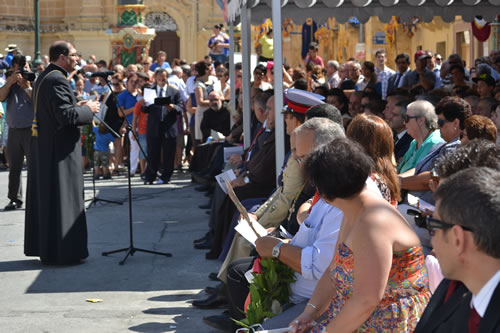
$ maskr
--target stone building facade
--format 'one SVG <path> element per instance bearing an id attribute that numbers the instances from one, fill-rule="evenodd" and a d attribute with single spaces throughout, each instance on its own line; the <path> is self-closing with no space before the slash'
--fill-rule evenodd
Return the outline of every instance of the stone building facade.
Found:
<path id="1" fill-rule="evenodd" d="M 119 5 L 118 0 L 42 0 L 40 4 L 41 44 L 41 54 L 47 54 L 49 47 L 53 41 L 60 39 L 71 40 L 86 59 L 91 54 L 95 54 L 97 59 L 112 60 L 112 49 L 113 29 L 118 25 Z M 203 58 L 208 52 L 207 42 L 212 32 L 213 24 L 223 23 L 222 11 L 215 0 L 138 0 L 145 5 L 144 16 L 144 24 L 149 28 L 156 28 L 156 37 L 152 40 L 150 50 L 154 53 L 158 50 L 175 44 L 171 52 L 167 51 L 169 59 L 179 57 L 191 62 Z M 0 0 L 0 53 L 9 44 L 16 44 L 27 55 L 34 55 L 34 0 Z"/>

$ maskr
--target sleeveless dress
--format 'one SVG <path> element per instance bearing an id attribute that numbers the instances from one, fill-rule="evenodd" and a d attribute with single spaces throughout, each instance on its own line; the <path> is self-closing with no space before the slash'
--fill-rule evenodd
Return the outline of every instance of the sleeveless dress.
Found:
<path id="1" fill-rule="evenodd" d="M 398 203 L 396 199 L 392 194 L 387 184 L 383 178 L 377 173 L 375 172 L 370 175 L 370 178 L 374 181 L 381 193 L 383 198 L 388 202 L 395 208 L 397 209 L 397 205 Z"/>
<path id="2" fill-rule="evenodd" d="M 394 252 L 389 278 L 382 300 L 368 319 L 356 332 L 410 332 L 414 330 L 431 296 L 428 286 L 428 279 L 422 247 L 413 247 L 403 251 Z M 336 251 L 334 261 L 335 267 L 330 271 L 332 282 L 336 286 L 337 292 L 330 305 L 328 312 L 328 318 L 313 328 L 311 332 L 325 332 L 329 322 L 342 308 L 345 302 L 351 297 L 354 278 L 353 270 L 354 266 L 354 257 L 352 251 L 344 243 L 340 243 Z"/>

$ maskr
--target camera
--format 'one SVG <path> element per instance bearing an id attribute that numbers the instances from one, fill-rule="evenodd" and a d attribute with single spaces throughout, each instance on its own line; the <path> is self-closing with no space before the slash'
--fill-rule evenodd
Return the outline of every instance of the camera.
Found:
<path id="1" fill-rule="evenodd" d="M 36 77 L 36 74 L 32 72 L 25 70 L 27 69 L 22 68 L 20 71 L 21 76 L 26 80 L 31 82 L 35 81 Z"/>
<path id="2" fill-rule="evenodd" d="M 408 209 L 407 212 L 408 215 L 414 216 L 415 224 L 417 227 L 426 229 L 427 227 L 426 219 L 425 218 L 420 211 L 412 209 Z"/>
<path id="3" fill-rule="evenodd" d="M 26 60 L 24 56 L 20 55 L 16 55 L 12 61 L 12 65 L 13 67 L 15 62 L 18 66 L 19 70 L 19 72 L 24 79 L 31 82 L 35 81 L 36 77 L 36 74 L 32 72 L 25 69 L 26 64 Z M 15 72 L 14 71 L 11 67 L 5 74 L 6 78 L 13 74 Z"/>

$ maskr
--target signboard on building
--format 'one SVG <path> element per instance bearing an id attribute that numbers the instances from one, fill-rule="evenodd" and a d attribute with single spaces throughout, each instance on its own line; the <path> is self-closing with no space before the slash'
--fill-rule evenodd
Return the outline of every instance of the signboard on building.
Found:
<path id="1" fill-rule="evenodd" d="M 386 44 L 386 36 L 385 32 L 376 32 L 373 38 L 373 44 L 379 45 L 382 44 Z"/>

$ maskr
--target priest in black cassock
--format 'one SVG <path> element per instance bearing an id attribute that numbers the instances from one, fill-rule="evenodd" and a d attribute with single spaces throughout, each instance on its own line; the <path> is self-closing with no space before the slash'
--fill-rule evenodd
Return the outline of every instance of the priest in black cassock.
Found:
<path id="1" fill-rule="evenodd" d="M 24 253 L 28 256 L 39 256 L 43 264 L 75 264 L 88 257 L 86 220 L 84 208 L 80 134 L 78 126 L 91 123 L 94 113 L 99 112 L 99 103 L 92 101 L 78 103 L 66 76 L 75 69 L 78 57 L 77 51 L 71 43 L 64 41 L 57 41 L 50 47 L 49 54 L 51 63 L 43 73 L 37 78 L 33 92 L 33 99 L 35 114 L 33 124 L 32 143 L 28 168 L 28 181 L 25 223 L 25 236 Z"/>

